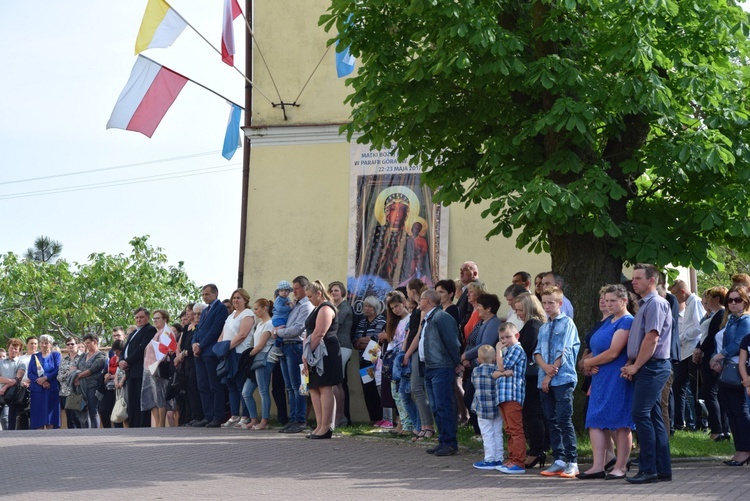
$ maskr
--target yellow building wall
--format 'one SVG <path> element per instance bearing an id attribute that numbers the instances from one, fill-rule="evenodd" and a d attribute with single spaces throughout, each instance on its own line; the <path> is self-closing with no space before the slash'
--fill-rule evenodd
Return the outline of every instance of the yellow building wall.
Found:
<path id="1" fill-rule="evenodd" d="M 287 107 L 287 122 L 280 108 L 273 108 L 265 98 L 254 92 L 253 121 L 254 126 L 342 123 L 349 120 L 350 110 L 342 104 L 348 93 L 344 84 L 345 78 L 337 78 L 335 68 L 335 47 L 327 48 L 325 43 L 335 35 L 335 30 L 327 34 L 317 21 L 331 3 L 326 0 L 266 0 L 254 2 L 254 27 L 255 39 L 253 45 L 253 80 L 257 88 L 274 102 L 279 103 L 279 98 L 274 87 L 274 81 L 284 102 L 293 102 L 305 85 L 306 81 L 311 78 L 299 99 L 300 107 Z M 261 58 L 261 52 L 267 64 L 267 69 Z"/>

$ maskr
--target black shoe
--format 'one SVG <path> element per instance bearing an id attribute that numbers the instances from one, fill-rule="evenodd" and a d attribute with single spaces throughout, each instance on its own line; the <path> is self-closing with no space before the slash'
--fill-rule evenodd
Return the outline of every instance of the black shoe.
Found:
<path id="1" fill-rule="evenodd" d="M 525 468 L 528 469 L 535 467 L 537 464 L 541 467 L 539 468 L 544 468 L 546 464 L 547 457 L 546 452 L 541 452 L 540 454 L 536 456 L 534 460 L 530 463 L 526 464 Z"/>
<path id="2" fill-rule="evenodd" d="M 428 449 L 425 451 L 429 454 L 435 454 L 436 452 L 442 448 L 442 446 L 438 445 L 436 446 Z"/>
<path id="3" fill-rule="evenodd" d="M 305 428 L 305 424 L 303 423 L 291 422 L 289 424 L 280 430 L 279 429 L 279 433 L 298 433 L 304 430 Z"/>
<path id="4" fill-rule="evenodd" d="M 612 469 L 615 465 L 617 461 L 617 458 L 615 457 L 606 464 L 604 468 L 604 471 L 608 471 Z"/>
<path id="5" fill-rule="evenodd" d="M 222 423 L 219 421 L 212 421 L 205 425 L 206 428 L 220 428 Z"/>
<path id="6" fill-rule="evenodd" d="M 724 464 L 728 466 L 743 466 L 749 464 L 750 464 L 750 458 L 749 456 L 746 460 L 742 461 L 738 461 L 734 460 L 724 461 Z"/>
<path id="7" fill-rule="evenodd" d="M 436 456 L 447 456 L 454 455 L 458 453 L 458 448 L 456 447 L 450 446 L 446 446 L 440 448 L 434 452 L 435 457 Z"/>
<path id="8" fill-rule="evenodd" d="M 190 425 L 193 427 L 205 427 L 209 422 L 210 421 L 204 419 L 199 421 L 195 421 Z"/>
<path id="9" fill-rule="evenodd" d="M 605 480 L 621 480 L 626 478 L 625 474 L 617 475 L 609 473 L 607 473 L 605 477 Z"/>
<path id="10" fill-rule="evenodd" d="M 635 476 L 631 477 L 627 477 L 625 480 L 630 483 L 635 484 L 643 484 L 657 482 L 658 480 L 658 476 L 656 473 L 652 473 L 638 472 Z"/>
<path id="11" fill-rule="evenodd" d="M 331 439 L 332 437 L 332 431 L 329 427 L 329 430 L 324 434 L 320 435 L 314 434 L 310 434 L 309 438 L 312 439 Z"/>
<path id="12" fill-rule="evenodd" d="M 605 471 L 603 470 L 601 471 L 592 473 L 588 473 L 588 474 L 583 472 L 576 474 L 576 478 L 583 480 L 590 479 L 605 479 L 607 475 Z"/>
<path id="13" fill-rule="evenodd" d="M 664 481 L 669 482 L 667 481 L 672 481 L 672 474 L 667 474 L 657 473 L 658 480 L 660 481 Z"/>

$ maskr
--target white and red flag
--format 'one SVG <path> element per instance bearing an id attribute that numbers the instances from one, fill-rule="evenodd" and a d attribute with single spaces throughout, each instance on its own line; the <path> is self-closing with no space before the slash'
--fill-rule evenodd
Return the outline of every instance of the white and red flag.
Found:
<path id="1" fill-rule="evenodd" d="M 242 12 L 237 0 L 225 0 L 224 5 L 223 17 L 221 50 L 222 54 L 222 61 L 231 66 L 234 66 L 234 61 L 235 47 L 234 38 L 233 21 L 242 14 Z"/>
<path id="2" fill-rule="evenodd" d="M 189 79 L 167 68 L 162 66 L 143 56 L 139 55 L 126 85 L 119 97 L 108 122 L 106 128 L 116 128 L 139 132 L 150 138 L 158 125 Z"/>

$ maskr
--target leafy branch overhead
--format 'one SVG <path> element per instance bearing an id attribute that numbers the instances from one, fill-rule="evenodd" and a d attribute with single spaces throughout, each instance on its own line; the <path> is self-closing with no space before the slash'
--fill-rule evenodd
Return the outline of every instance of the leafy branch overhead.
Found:
<path id="1" fill-rule="evenodd" d="M 539 252 L 552 250 L 555 264 L 554 239 L 565 241 L 583 236 L 600 241 L 611 257 L 621 261 L 690 265 L 709 271 L 717 267 L 712 242 L 738 247 L 750 236 L 750 150 L 748 146 L 748 15 L 732 1 L 706 0 L 679 2 L 672 0 L 400 0 L 332 0 L 330 9 L 319 21 L 362 62 L 358 74 L 348 80 L 352 118 L 345 130 L 378 148 L 396 144 L 401 158 L 410 157 L 422 166 L 425 180 L 443 203 L 489 203 L 483 215 L 495 224 L 489 236 L 517 234 L 517 245 Z"/>

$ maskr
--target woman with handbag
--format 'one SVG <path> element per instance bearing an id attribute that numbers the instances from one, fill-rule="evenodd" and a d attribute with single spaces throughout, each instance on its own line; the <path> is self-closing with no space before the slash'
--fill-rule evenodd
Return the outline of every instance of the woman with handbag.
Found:
<path id="1" fill-rule="evenodd" d="M 100 423 L 98 411 L 99 400 L 96 395 L 102 376 L 102 372 L 107 362 L 106 355 L 99 350 L 99 338 L 93 334 L 87 334 L 83 337 L 83 341 L 85 348 L 85 352 L 78 356 L 72 369 L 73 372 L 77 371 L 73 381 L 74 386 L 81 394 L 85 396 L 87 407 L 87 413 L 78 413 L 83 418 L 82 427 L 87 428 L 99 428 Z"/>
<path id="2" fill-rule="evenodd" d="M 276 361 L 273 356 L 269 356 L 274 347 L 274 339 L 270 336 L 273 329 L 271 318 L 273 304 L 267 299 L 258 299 L 253 306 L 253 312 L 257 320 L 257 325 L 253 332 L 252 339 L 253 347 L 249 353 L 253 360 L 250 370 L 252 374 L 245 380 L 242 392 L 242 397 L 250 417 L 250 421 L 240 427 L 246 430 L 265 430 L 268 426 L 268 420 L 270 416 L 271 400 L 269 392 L 271 377 Z M 259 423 L 255 400 L 253 395 L 256 389 L 259 389 L 261 400 L 261 419 Z"/>
<path id="3" fill-rule="evenodd" d="M 231 296 L 231 302 L 234 310 L 226 319 L 223 330 L 217 342 L 230 341 L 228 358 L 229 364 L 229 373 L 226 380 L 229 396 L 231 418 L 220 426 L 227 428 L 244 425 L 250 422 L 247 409 L 242 402 L 242 390 L 247 379 L 246 374 L 239 370 L 239 361 L 241 353 L 249 347 L 251 339 L 250 334 L 255 324 L 255 318 L 250 307 L 250 295 L 243 287 L 234 291 Z"/>
<path id="4" fill-rule="evenodd" d="M 169 375 L 168 366 L 169 362 L 165 355 L 157 365 L 157 355 L 153 342 L 160 343 L 161 335 L 166 335 L 169 339 L 169 345 L 174 347 L 169 353 L 174 354 L 176 343 L 172 329 L 168 324 L 169 320 L 169 313 L 161 308 L 153 311 L 153 324 L 157 331 L 152 340 L 146 347 L 144 354 L 143 381 L 141 395 L 141 411 L 151 411 L 151 427 L 164 427 L 166 422 L 167 401 L 166 396 L 169 383 Z M 152 373 L 154 366 L 156 370 Z"/>
<path id="5" fill-rule="evenodd" d="M 59 396 L 61 408 L 65 409 L 66 419 L 66 426 L 68 429 L 81 428 L 81 423 L 76 412 L 71 410 L 66 409 L 66 405 L 67 397 L 72 393 L 72 387 L 68 384 L 71 368 L 75 366 L 75 361 L 79 355 L 78 348 L 78 339 L 73 336 L 66 338 L 66 343 L 67 355 L 62 358 L 57 378 L 60 386 L 59 391 Z"/>
<path id="6" fill-rule="evenodd" d="M 7 351 L 7 358 L 0 360 L 0 397 L 2 397 L 4 405 L 0 405 L 0 429 L 5 430 L 15 430 L 16 418 L 15 400 L 23 377 L 26 372 L 26 367 L 20 363 L 20 355 L 23 345 L 22 341 L 17 338 L 12 338 L 8 340 Z"/>
<path id="7" fill-rule="evenodd" d="M 59 388 L 57 377 L 61 360 L 61 354 L 51 350 L 55 340 L 49 335 L 41 335 L 39 339 L 40 351 L 32 355 L 29 362 L 28 373 L 30 384 L 30 429 L 45 429 L 60 428 L 61 424 L 60 417 Z"/>
<path id="8" fill-rule="evenodd" d="M 744 388 L 739 378 L 738 362 L 741 341 L 750 333 L 750 298 L 747 288 L 740 286 L 734 286 L 730 290 L 726 298 L 728 313 L 721 348 L 711 359 L 711 366 L 713 370 L 719 373 L 719 401 L 721 406 L 727 413 L 736 451 L 731 460 L 724 462 L 729 466 L 740 466 L 750 463 L 750 414 Z M 736 386 L 731 384 L 732 376 L 731 371 L 737 371 L 736 379 L 738 383 Z"/>

